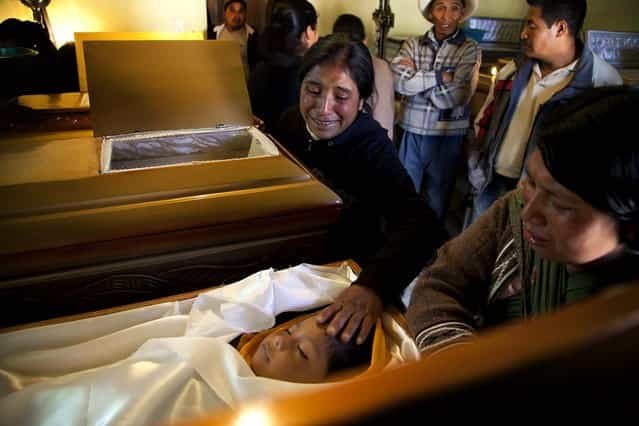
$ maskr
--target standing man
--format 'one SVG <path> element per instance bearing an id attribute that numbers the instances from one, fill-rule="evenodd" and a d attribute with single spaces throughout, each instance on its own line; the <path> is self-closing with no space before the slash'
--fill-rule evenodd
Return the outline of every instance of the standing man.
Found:
<path id="1" fill-rule="evenodd" d="M 246 23 L 247 8 L 247 4 L 245 0 L 227 0 L 224 4 L 224 23 L 214 27 L 208 32 L 209 39 L 224 40 L 234 40 L 240 42 L 240 50 L 246 79 L 257 62 L 257 33 L 254 28 Z"/>
<path id="2" fill-rule="evenodd" d="M 488 97 L 475 122 L 478 152 L 474 160 L 470 160 L 469 179 L 476 192 L 471 222 L 489 208 L 498 197 L 516 186 L 522 174 L 523 164 L 536 144 L 539 119 L 555 105 L 564 102 L 590 87 L 622 85 L 622 79 L 617 71 L 587 48 L 579 38 L 587 9 L 586 0 L 527 0 L 529 7 L 520 37 L 524 60 L 510 62 L 499 71 L 492 95 Z"/>
<path id="3" fill-rule="evenodd" d="M 430 205 L 441 219 L 445 216 L 448 202 L 454 183 L 458 161 L 463 152 L 464 141 L 469 125 L 469 103 L 476 86 L 481 58 L 481 52 L 477 42 L 466 36 L 459 25 L 475 11 L 478 2 L 474 0 L 419 0 L 421 14 L 434 26 L 422 36 L 408 39 L 403 45 L 391 64 L 395 82 L 395 90 L 404 96 L 398 124 L 402 133 L 399 154 L 402 163 L 411 177 L 418 193 L 424 186 Z"/>

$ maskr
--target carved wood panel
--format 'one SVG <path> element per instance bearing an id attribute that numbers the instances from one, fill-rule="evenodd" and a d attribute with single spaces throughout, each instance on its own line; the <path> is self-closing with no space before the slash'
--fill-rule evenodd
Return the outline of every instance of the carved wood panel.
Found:
<path id="1" fill-rule="evenodd" d="M 311 233 L 176 253 L 102 265 L 86 268 L 71 269 L 58 273 L 29 277 L 8 281 L 0 282 L 0 327 L 15 325 L 137 302 L 234 282 L 260 270 L 270 267 L 281 268 L 304 262 L 319 263 L 334 261 L 329 254 L 326 233 L 321 231 Z"/>

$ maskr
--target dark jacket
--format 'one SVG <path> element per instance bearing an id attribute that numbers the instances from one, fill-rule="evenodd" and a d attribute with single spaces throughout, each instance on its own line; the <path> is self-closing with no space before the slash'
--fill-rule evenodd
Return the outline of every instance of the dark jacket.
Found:
<path id="1" fill-rule="evenodd" d="M 500 71 L 494 89 L 494 98 L 487 100 L 488 105 L 483 110 L 483 114 L 477 119 L 479 145 L 482 151 L 475 171 L 469 175 L 471 183 L 478 193 L 483 192 L 495 175 L 494 166 L 503 141 L 521 96 L 527 86 L 533 71 L 534 60 L 528 59 L 521 63 L 517 60 L 503 67 Z M 541 117 L 557 105 L 563 103 L 589 88 L 612 85 L 620 85 L 622 81 L 617 71 L 587 48 L 580 43 L 581 54 L 574 71 L 574 75 L 568 85 L 553 95 L 551 99 L 542 105 L 534 120 L 531 134 L 527 143 L 526 159 L 535 147 L 539 131 L 537 124 L 541 121 Z"/>
<path id="2" fill-rule="evenodd" d="M 368 113 L 360 113 L 354 122 L 343 132 L 332 140 L 312 140 L 297 106 L 284 113 L 274 133 L 277 139 L 299 159 L 324 183 L 342 198 L 344 206 L 340 219 L 330 232 L 333 253 L 340 258 L 354 258 L 363 269 L 356 283 L 373 289 L 387 302 L 394 301 L 417 274 L 427 264 L 446 237 L 443 227 L 423 197 L 417 194 L 409 176 L 399 161 L 395 149 L 386 132 Z"/>
<path id="3" fill-rule="evenodd" d="M 253 115 L 257 116 L 265 122 L 265 130 L 271 133 L 277 124 L 281 114 L 291 107 L 299 103 L 300 91 L 300 84 L 298 78 L 298 72 L 302 57 L 293 57 L 274 53 L 269 59 L 259 63 L 251 73 L 248 83 L 248 88 Z"/>
<path id="4" fill-rule="evenodd" d="M 513 198 L 518 196 L 518 191 L 513 191 L 497 200 L 481 217 L 462 233 L 441 247 L 434 262 L 420 274 L 412 294 L 411 303 L 406 316 L 410 330 L 420 351 L 432 353 L 447 346 L 464 340 L 474 334 L 477 329 L 504 323 L 510 320 L 524 317 L 525 311 L 515 303 L 521 296 L 522 288 L 531 288 L 533 276 L 522 273 L 522 247 L 526 244 L 521 241 L 521 204 L 518 210 L 512 210 Z M 603 289 L 639 279 L 639 271 L 636 267 L 639 256 L 627 251 L 617 256 L 593 262 L 579 272 L 568 272 L 570 283 L 564 291 L 557 289 L 558 300 L 556 308 L 588 298 Z M 535 315 L 543 313 L 539 311 L 526 314 Z"/>

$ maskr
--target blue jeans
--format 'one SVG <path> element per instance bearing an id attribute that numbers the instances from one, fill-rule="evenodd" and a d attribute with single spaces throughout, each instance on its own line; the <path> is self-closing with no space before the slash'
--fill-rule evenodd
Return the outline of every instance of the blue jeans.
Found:
<path id="1" fill-rule="evenodd" d="M 449 198 L 455 182 L 458 162 L 463 150 L 465 135 L 453 136 L 436 136 L 418 135 L 404 130 L 401 140 L 399 152 L 399 158 L 410 176 L 418 193 L 423 188 L 430 205 L 439 218 L 443 218 L 446 212 Z"/>
<path id="2" fill-rule="evenodd" d="M 465 228 L 475 221 L 482 214 L 500 197 L 507 192 L 513 189 L 517 186 L 518 180 L 516 179 L 506 177 L 495 173 L 490 182 L 483 191 L 475 196 L 473 200 L 473 209 L 471 219 L 463 226 Z"/>

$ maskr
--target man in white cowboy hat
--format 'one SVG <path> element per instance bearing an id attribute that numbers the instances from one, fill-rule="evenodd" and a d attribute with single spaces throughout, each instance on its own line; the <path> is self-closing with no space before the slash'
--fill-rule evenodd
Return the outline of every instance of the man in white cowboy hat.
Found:
<path id="1" fill-rule="evenodd" d="M 477 42 L 466 36 L 459 25 L 476 11 L 478 0 L 418 0 L 420 13 L 434 26 L 423 35 L 408 39 L 402 46 L 391 64 L 394 75 L 396 93 L 403 95 L 398 123 L 400 143 L 399 157 L 412 179 L 417 191 L 424 189 L 430 204 L 440 218 L 444 218 L 456 173 L 456 166 L 463 151 L 465 136 L 469 127 L 469 104 L 478 76 L 481 59 L 481 52 Z"/>

